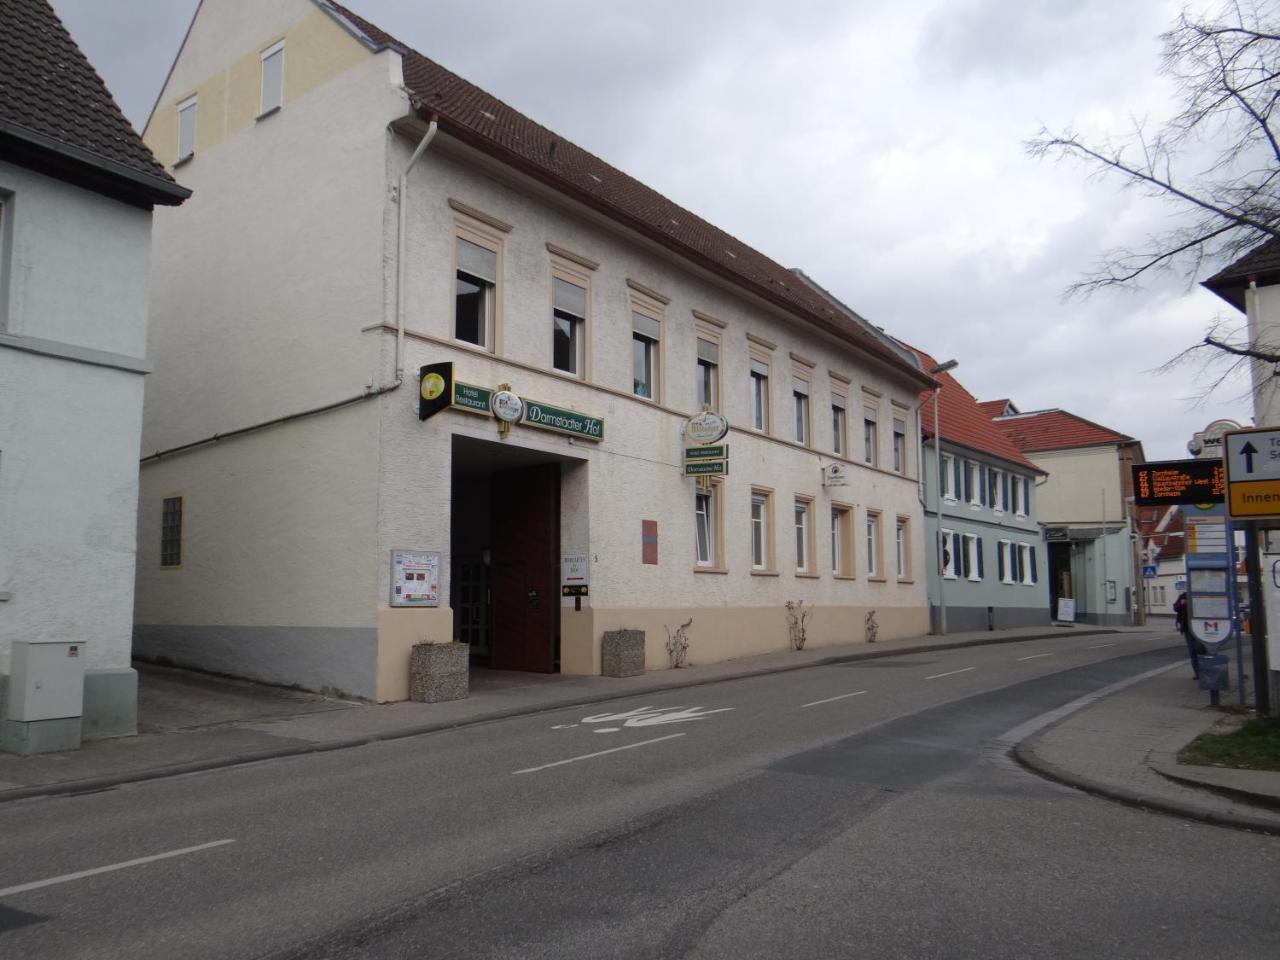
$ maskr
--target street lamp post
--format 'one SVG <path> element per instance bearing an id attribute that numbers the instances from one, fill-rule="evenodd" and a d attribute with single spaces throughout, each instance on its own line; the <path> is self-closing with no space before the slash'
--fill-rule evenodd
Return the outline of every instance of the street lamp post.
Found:
<path id="1" fill-rule="evenodd" d="M 942 510 L 943 468 L 940 446 L 941 437 L 939 404 L 940 384 L 934 388 L 933 401 L 934 441 L 937 479 L 935 497 L 935 518 L 936 522 L 935 543 L 937 556 L 939 617 L 938 622 L 938 634 L 946 634 L 946 612 L 944 563 L 945 549 L 941 524 Z M 935 377 L 958 366 L 958 361 L 952 359 L 934 367 L 929 373 Z"/>

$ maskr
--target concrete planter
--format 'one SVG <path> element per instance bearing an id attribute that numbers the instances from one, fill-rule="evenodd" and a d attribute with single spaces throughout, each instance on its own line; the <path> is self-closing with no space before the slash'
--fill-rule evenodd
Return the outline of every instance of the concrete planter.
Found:
<path id="1" fill-rule="evenodd" d="M 411 650 L 409 699 L 418 702 L 433 703 L 467 698 L 469 694 L 469 644 L 461 643 L 431 644 L 424 643 L 414 645 Z"/>
<path id="2" fill-rule="evenodd" d="M 645 632 L 640 630 L 615 630 L 604 632 L 602 639 L 602 675 L 609 677 L 629 677 L 643 675 L 645 671 Z"/>

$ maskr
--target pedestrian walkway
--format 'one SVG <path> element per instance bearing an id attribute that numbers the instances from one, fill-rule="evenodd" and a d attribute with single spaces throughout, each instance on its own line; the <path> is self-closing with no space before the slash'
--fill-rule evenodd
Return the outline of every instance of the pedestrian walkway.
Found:
<path id="1" fill-rule="evenodd" d="M 88 744 L 78 751 L 29 757 L 0 755 L 0 802 L 26 797 L 82 792 L 140 780 L 352 746 L 555 709 L 809 667 L 918 652 L 1061 637 L 1081 639 L 1102 634 L 1153 632 L 1139 628 L 1045 627 L 936 636 L 783 652 L 675 670 L 659 670 L 625 679 L 473 671 L 470 698 L 439 704 L 401 703 L 374 705 L 181 671 L 142 666 L 140 686 L 140 735 Z M 1102 793 L 1113 783 L 1112 796 L 1128 789 L 1136 802 L 1165 788 L 1170 804 L 1183 795 L 1208 798 L 1200 819 L 1248 818 L 1241 802 L 1160 776 L 1155 765 L 1172 766 L 1169 755 L 1220 717 L 1206 712 L 1191 680 L 1174 672 L 1161 688 L 1158 681 L 1101 701 L 1034 738 L 1020 759 L 1057 778 Z"/>
<path id="2" fill-rule="evenodd" d="M 1157 675 L 1098 700 L 1013 748 L 1016 756 L 1024 765 L 1055 780 L 1129 804 L 1202 821 L 1280 834 L 1280 772 L 1250 771 L 1178 764 L 1177 753 L 1198 735 L 1215 729 L 1228 730 L 1240 717 L 1208 705 L 1208 694 L 1198 689 L 1188 666 L 1181 662 Z"/>

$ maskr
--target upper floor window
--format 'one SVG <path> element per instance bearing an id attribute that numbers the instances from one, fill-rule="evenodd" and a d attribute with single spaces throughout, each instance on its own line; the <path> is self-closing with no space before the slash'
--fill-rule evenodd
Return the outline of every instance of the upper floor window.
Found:
<path id="1" fill-rule="evenodd" d="M 956 464 L 954 456 L 943 454 L 940 475 L 942 496 L 946 499 L 955 500 L 957 496 Z"/>
<path id="2" fill-rule="evenodd" d="M 982 492 L 984 484 L 984 475 L 980 465 L 971 461 L 966 461 L 965 484 L 966 499 L 972 506 L 982 506 Z"/>
<path id="3" fill-rule="evenodd" d="M 194 96 L 177 105 L 178 121 L 178 161 L 185 160 L 194 154 L 196 138 L 197 100 Z"/>
<path id="4" fill-rule="evenodd" d="M 894 471 L 901 474 L 906 472 L 907 451 L 906 446 L 906 425 L 903 419 L 895 418 L 893 422 L 893 467 Z"/>
<path id="5" fill-rule="evenodd" d="M 718 393 L 719 371 L 719 343 L 699 336 L 696 343 L 697 355 L 697 385 L 698 391 L 697 402 L 699 410 L 717 410 L 719 401 Z"/>
<path id="6" fill-rule="evenodd" d="M 833 452 L 839 456 L 846 456 L 847 433 L 846 400 L 844 396 L 833 391 L 831 400 L 833 437 Z"/>
<path id="7" fill-rule="evenodd" d="M 492 350 L 497 282 L 498 251 L 458 236 L 457 242 L 457 266 L 455 292 L 455 339 Z"/>
<path id="8" fill-rule="evenodd" d="M 810 435 L 809 422 L 809 382 L 801 377 L 793 377 L 794 434 L 794 439 L 799 443 L 808 444 Z"/>
<path id="9" fill-rule="evenodd" d="M 263 51 L 261 55 L 261 82 L 260 115 L 264 115 L 283 105 L 284 41 L 280 41 Z"/>
<path id="10" fill-rule="evenodd" d="M 633 312 L 633 393 L 637 396 L 653 400 L 658 400 L 658 379 L 659 367 L 660 325 L 658 320 L 637 312 Z"/>
<path id="11" fill-rule="evenodd" d="M 874 466 L 878 464 L 878 437 L 877 412 L 874 407 L 866 406 L 864 410 L 864 458 L 866 463 Z"/>
<path id="12" fill-rule="evenodd" d="M 582 376 L 584 371 L 585 331 L 587 308 L 587 291 L 585 287 L 557 276 L 552 279 L 553 287 L 552 333 L 553 337 L 553 368 L 577 376 Z"/>
<path id="13" fill-rule="evenodd" d="M 750 365 L 752 420 L 752 428 L 767 433 L 769 429 L 769 364 L 759 359 L 751 358 Z"/>

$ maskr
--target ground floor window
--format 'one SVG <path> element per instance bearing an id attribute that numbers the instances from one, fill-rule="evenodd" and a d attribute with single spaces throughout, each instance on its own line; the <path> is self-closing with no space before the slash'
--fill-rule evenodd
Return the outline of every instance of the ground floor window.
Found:
<path id="1" fill-rule="evenodd" d="M 160 566 L 168 568 L 180 567 L 182 563 L 183 498 L 179 496 L 163 498 L 162 507 L 160 557 Z"/>
<path id="2" fill-rule="evenodd" d="M 757 570 L 769 570 L 773 569 L 772 556 L 772 500 L 770 491 L 753 490 L 751 498 L 751 549 L 752 569 Z"/>
<path id="3" fill-rule="evenodd" d="M 719 484 L 714 482 L 705 489 L 697 489 L 695 495 L 695 563 L 699 567 L 723 569 L 723 528 L 721 522 L 720 500 L 721 488 Z"/>
<path id="4" fill-rule="evenodd" d="M 899 580 L 908 580 L 911 576 L 909 518 L 903 517 L 898 517 L 896 522 L 895 537 L 896 563 L 896 572 Z"/>
<path id="5" fill-rule="evenodd" d="M 865 541 L 867 574 L 869 578 L 881 578 L 883 574 L 881 559 L 880 536 L 880 513 L 868 510 L 866 515 L 865 524 Z"/>

